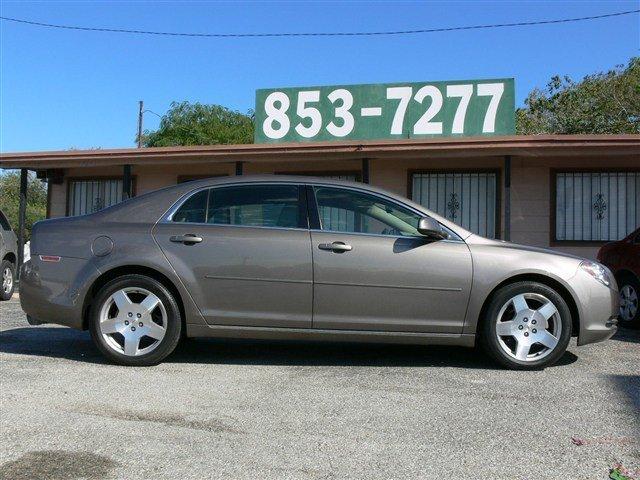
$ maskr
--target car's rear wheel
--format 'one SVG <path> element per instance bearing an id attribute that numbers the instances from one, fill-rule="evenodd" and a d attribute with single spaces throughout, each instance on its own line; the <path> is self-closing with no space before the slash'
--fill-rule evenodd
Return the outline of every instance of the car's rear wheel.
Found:
<path id="1" fill-rule="evenodd" d="M 100 351 L 108 358 L 118 364 L 132 366 L 144 366 L 155 365 L 172 353 L 179 341 L 181 332 L 181 319 L 180 310 L 173 296 L 166 287 L 156 280 L 142 275 L 127 275 L 113 280 L 102 287 L 93 302 L 90 314 L 89 325 L 92 337 Z"/>
<path id="2" fill-rule="evenodd" d="M 1 262 L 0 270 L 2 277 L 2 283 L 0 291 L 0 299 L 4 301 L 11 299 L 15 289 L 15 267 L 13 263 L 7 260 Z"/>
<path id="3" fill-rule="evenodd" d="M 636 278 L 628 274 L 617 279 L 620 296 L 620 304 L 619 325 L 623 327 L 634 328 L 640 328 L 640 310 L 639 306 L 640 290 L 640 283 Z"/>
<path id="4" fill-rule="evenodd" d="M 572 318 L 568 305 L 559 293 L 544 284 L 528 281 L 508 285 L 497 291 L 492 297 L 481 326 L 480 341 L 486 352 L 501 364 L 512 369 L 539 369 L 553 364 L 565 353 L 571 337 Z"/>

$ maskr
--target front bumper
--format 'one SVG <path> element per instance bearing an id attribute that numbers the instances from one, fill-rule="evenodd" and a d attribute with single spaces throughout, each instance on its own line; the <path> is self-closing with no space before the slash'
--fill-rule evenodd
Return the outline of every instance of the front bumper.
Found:
<path id="1" fill-rule="evenodd" d="M 619 314 L 619 293 L 613 275 L 609 275 L 613 283 L 608 287 L 602 284 L 580 269 L 569 282 L 573 289 L 577 300 L 577 306 L 580 317 L 580 325 L 577 342 L 579 346 L 603 341 L 612 337 L 617 332 L 617 318 Z"/>

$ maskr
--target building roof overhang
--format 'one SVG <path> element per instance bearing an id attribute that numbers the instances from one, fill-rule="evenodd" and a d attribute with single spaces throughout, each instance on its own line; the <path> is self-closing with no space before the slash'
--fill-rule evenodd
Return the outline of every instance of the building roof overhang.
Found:
<path id="1" fill-rule="evenodd" d="M 622 135 L 524 135 L 485 137 L 462 137 L 452 138 L 292 143 L 190 146 L 53 151 L 0 153 L 0 168 L 27 168 L 35 170 L 77 167 L 91 167 L 129 164 L 134 165 L 158 165 L 178 162 L 195 163 L 257 162 L 368 159 L 429 158 L 471 158 L 496 156 L 539 157 L 579 157 L 640 155 L 640 134 Z"/>

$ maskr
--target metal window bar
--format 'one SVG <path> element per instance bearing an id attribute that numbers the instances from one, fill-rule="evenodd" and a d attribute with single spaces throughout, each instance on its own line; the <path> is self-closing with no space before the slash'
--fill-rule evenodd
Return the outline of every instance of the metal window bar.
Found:
<path id="1" fill-rule="evenodd" d="M 555 239 L 559 241 L 613 241 L 621 239 L 640 226 L 640 172 L 568 172 L 556 174 L 556 201 L 555 210 L 556 214 Z"/>
<path id="2" fill-rule="evenodd" d="M 69 215 L 73 216 L 89 214 L 122 201 L 122 180 L 115 179 L 109 180 L 87 180 L 71 181 L 69 192 L 68 207 Z"/>
<path id="3" fill-rule="evenodd" d="M 413 200 L 444 217 L 460 225 L 464 228 L 480 235 L 491 238 L 496 238 L 496 207 L 497 177 L 496 173 L 456 172 L 448 173 L 420 173 L 412 175 L 412 184 Z"/>

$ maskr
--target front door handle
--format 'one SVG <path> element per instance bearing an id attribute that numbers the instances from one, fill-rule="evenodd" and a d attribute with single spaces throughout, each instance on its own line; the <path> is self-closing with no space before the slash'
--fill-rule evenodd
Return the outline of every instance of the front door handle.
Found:
<path id="1" fill-rule="evenodd" d="M 194 234 L 186 234 L 184 235 L 176 235 L 170 237 L 170 241 L 176 243 L 181 243 L 189 245 L 190 244 L 194 244 L 202 242 L 203 238 L 198 236 Z"/>
<path id="2" fill-rule="evenodd" d="M 331 243 L 322 243 L 318 245 L 318 249 L 332 251 L 336 253 L 340 253 L 347 252 L 352 250 L 352 246 L 344 243 L 345 242 L 335 242 Z"/>

